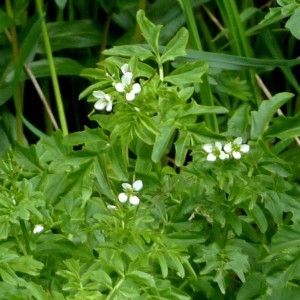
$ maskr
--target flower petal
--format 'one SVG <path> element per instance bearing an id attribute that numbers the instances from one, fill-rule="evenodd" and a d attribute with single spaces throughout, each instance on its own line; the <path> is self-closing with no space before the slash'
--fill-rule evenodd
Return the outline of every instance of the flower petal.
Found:
<path id="1" fill-rule="evenodd" d="M 222 144 L 220 142 L 216 141 L 215 143 L 215 147 L 221 151 L 222 149 Z"/>
<path id="2" fill-rule="evenodd" d="M 132 86 L 132 91 L 136 94 L 140 93 L 141 89 L 141 87 L 139 83 L 134 83 Z"/>
<path id="3" fill-rule="evenodd" d="M 128 72 L 130 72 L 129 67 L 129 65 L 128 64 L 124 64 L 121 68 L 122 73 L 124 74 Z"/>
<path id="4" fill-rule="evenodd" d="M 233 142 L 234 144 L 238 144 L 241 145 L 242 143 L 242 138 L 241 137 L 237 137 Z"/>
<path id="5" fill-rule="evenodd" d="M 216 157 L 213 153 L 209 153 L 207 156 L 207 160 L 210 161 L 216 161 Z"/>
<path id="6" fill-rule="evenodd" d="M 124 190 L 128 189 L 132 189 L 132 188 L 131 184 L 127 183 L 122 183 L 122 186 Z"/>
<path id="7" fill-rule="evenodd" d="M 121 203 L 125 203 L 128 199 L 128 195 L 124 193 L 120 193 L 118 196 L 118 198 Z"/>
<path id="8" fill-rule="evenodd" d="M 132 186 L 135 191 L 139 191 L 143 188 L 143 184 L 142 180 L 136 180 L 133 184 Z"/>
<path id="9" fill-rule="evenodd" d="M 105 97 L 105 93 L 102 91 L 93 91 L 92 95 L 96 98 L 101 99 L 103 99 Z"/>
<path id="10" fill-rule="evenodd" d="M 132 90 L 130 93 L 126 93 L 126 99 L 127 101 L 131 101 L 134 100 L 135 96 L 135 94 Z"/>
<path id="11" fill-rule="evenodd" d="M 250 148 L 251 147 L 247 144 L 242 144 L 240 148 L 240 151 L 244 153 L 245 153 L 249 152 Z"/>
<path id="12" fill-rule="evenodd" d="M 112 110 L 112 102 L 111 101 L 107 104 L 106 111 L 109 112 Z"/>
<path id="13" fill-rule="evenodd" d="M 204 144 L 203 147 L 204 151 L 208 153 L 211 153 L 213 150 L 213 146 L 210 144 Z"/>
<path id="14" fill-rule="evenodd" d="M 107 104 L 105 100 L 101 99 L 102 100 L 98 100 L 94 105 L 94 108 L 98 110 L 103 110 L 107 105 Z"/>
<path id="15" fill-rule="evenodd" d="M 124 88 L 123 84 L 119 82 L 120 83 L 116 83 L 115 85 L 115 89 L 119 92 L 124 92 Z"/>
<path id="16" fill-rule="evenodd" d="M 140 201 L 140 199 L 136 196 L 130 196 L 129 200 L 132 205 L 138 205 Z"/>
<path id="17" fill-rule="evenodd" d="M 228 154 L 227 155 L 224 151 L 220 151 L 219 157 L 221 160 L 225 160 L 227 158 Z"/>
<path id="18" fill-rule="evenodd" d="M 225 152 L 230 153 L 232 150 L 232 143 L 228 143 L 223 146 L 225 147 L 223 147 Z"/>
<path id="19" fill-rule="evenodd" d="M 130 72 L 125 73 L 121 78 L 121 81 L 124 86 L 130 85 L 132 80 L 133 74 Z"/>
<path id="20" fill-rule="evenodd" d="M 233 150 L 232 155 L 235 159 L 240 159 L 241 157 L 241 153 L 236 151 L 234 151 Z"/>

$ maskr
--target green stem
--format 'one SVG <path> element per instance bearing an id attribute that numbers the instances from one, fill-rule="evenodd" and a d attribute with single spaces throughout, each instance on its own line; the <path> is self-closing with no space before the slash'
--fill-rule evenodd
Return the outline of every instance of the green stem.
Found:
<path id="1" fill-rule="evenodd" d="M 100 61 L 104 59 L 104 55 L 101 53 L 106 49 L 107 45 L 107 42 L 109 30 L 110 25 L 112 18 L 112 12 L 109 12 L 107 15 L 106 20 L 104 26 L 102 38 L 101 42 L 100 55 Z"/>
<path id="2" fill-rule="evenodd" d="M 30 238 L 27 231 L 24 220 L 19 220 L 20 225 L 23 236 L 24 241 L 25 245 L 25 248 L 27 253 L 25 253 L 26 255 L 30 254 L 31 250 L 30 251 L 29 240 Z"/>
<path id="3" fill-rule="evenodd" d="M 111 291 L 107 296 L 106 299 L 107 300 L 113 299 L 115 291 L 120 287 L 123 282 L 124 282 L 125 278 L 123 278 L 125 277 L 121 278 Z"/>
<path id="4" fill-rule="evenodd" d="M 19 82 L 17 86 L 17 90 L 14 94 L 14 99 L 16 111 L 16 118 L 17 138 L 18 142 L 22 144 L 24 140 L 23 124 L 21 116 L 23 111 L 23 98 L 24 94 L 23 92 L 24 88 L 24 84 L 20 82 Z M 16 67 L 17 63 L 19 56 L 19 48 L 17 34 L 16 26 L 12 26 L 10 31 L 11 35 L 11 39 L 13 54 L 13 60 Z M 7 14 L 10 18 L 14 19 L 14 14 L 11 1 L 10 0 L 6 0 L 6 6 Z"/>
<path id="5" fill-rule="evenodd" d="M 179 0 L 178 1 L 186 17 L 187 27 L 188 25 L 190 35 L 190 39 L 194 49 L 201 51 L 203 50 L 196 23 L 191 2 L 190 0 L 185 1 Z M 205 73 L 202 78 L 202 82 L 200 86 L 201 99 L 203 104 L 209 106 L 214 106 L 214 102 L 213 95 L 209 84 L 208 77 Z M 210 114 L 204 116 L 207 127 L 215 132 L 219 132 L 218 124 L 217 119 L 215 114 Z"/>
<path id="6" fill-rule="evenodd" d="M 50 43 L 46 25 L 45 18 L 42 23 L 42 33 L 44 41 L 46 53 L 49 65 L 52 82 L 56 101 L 58 112 L 60 124 L 63 135 L 67 135 L 68 133 L 68 129 L 65 115 L 64 110 L 63 103 L 59 86 L 58 79 L 55 66 L 53 57 Z M 43 15 L 42 4 L 42 0 L 35 0 L 38 14 L 41 18 Z"/>
<path id="7" fill-rule="evenodd" d="M 134 42 L 135 44 L 139 44 L 141 41 L 142 40 L 142 36 L 141 31 L 138 25 L 139 24 L 136 24 L 136 28 Z M 139 10 L 143 10 L 146 11 L 147 0 L 139 0 L 139 4 L 138 8 Z"/>

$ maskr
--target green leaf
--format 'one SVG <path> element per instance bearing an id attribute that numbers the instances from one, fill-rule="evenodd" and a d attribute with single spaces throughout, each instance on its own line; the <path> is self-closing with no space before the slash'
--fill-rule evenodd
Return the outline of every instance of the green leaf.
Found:
<path id="1" fill-rule="evenodd" d="M 249 276 L 246 280 L 246 281 L 241 287 L 238 292 L 236 300 L 240 300 L 257 299 L 257 298 L 265 293 L 267 288 L 266 280 L 266 276 L 260 273 L 256 272 L 255 272 Z"/>
<path id="2" fill-rule="evenodd" d="M 64 9 L 66 5 L 68 0 L 55 0 L 56 5 L 60 8 L 59 9 L 63 10 Z"/>
<path id="3" fill-rule="evenodd" d="M 156 138 L 153 148 L 152 155 L 151 157 L 154 162 L 158 162 L 166 152 L 176 128 L 174 123 L 176 122 L 170 118 L 169 120 L 160 125 L 160 133 Z"/>
<path id="4" fill-rule="evenodd" d="M 99 150 L 106 148 L 107 148 L 108 144 L 108 139 L 104 132 L 102 128 L 91 129 L 87 127 L 86 126 L 84 131 L 83 131 L 72 133 L 64 137 L 63 143 L 67 145 L 71 145 L 73 146 L 77 145 L 97 143 L 97 146 L 101 145 L 102 147 L 99 148 Z"/>
<path id="5" fill-rule="evenodd" d="M 187 63 L 184 65 L 176 69 L 164 78 L 164 80 L 177 86 L 181 86 L 188 83 L 202 82 L 201 78 L 206 72 L 208 68 L 208 66 L 205 62 L 199 61 L 197 62 L 191 63 Z"/>
<path id="6" fill-rule="evenodd" d="M 143 10 L 139 10 L 136 16 L 137 22 L 144 37 L 147 42 L 152 49 L 156 56 L 159 57 L 159 36 L 162 26 L 163 25 L 156 25 L 149 21 L 149 19 L 145 16 L 145 12 Z"/>
<path id="7" fill-rule="evenodd" d="M 43 267 L 43 263 L 40 262 L 36 260 L 31 256 L 23 256 L 16 258 L 10 262 L 10 266 L 11 266 L 13 270 L 24 273 L 34 276 L 36 276 L 40 275 L 40 271 Z"/>
<path id="8" fill-rule="evenodd" d="M 153 276 L 147 273 L 142 271 L 135 270 L 126 274 L 126 278 L 131 278 L 138 282 L 140 282 L 144 285 L 154 288 L 156 287 L 155 281 Z"/>
<path id="9" fill-rule="evenodd" d="M 186 55 L 186 51 L 185 50 L 188 40 L 189 36 L 188 34 L 188 30 L 184 28 L 181 28 L 167 45 L 166 44 L 165 50 L 161 57 L 161 62 L 163 63 L 170 60 L 174 60 L 177 56 L 182 56 Z"/>
<path id="10" fill-rule="evenodd" d="M 187 56 L 177 58 L 176 61 L 181 62 L 188 62 L 203 61 L 207 62 L 210 68 L 215 68 L 219 70 L 240 70 L 252 68 L 259 69 L 263 68 L 276 67 L 289 67 L 294 66 L 300 64 L 300 58 L 293 59 L 289 60 L 269 59 L 263 59 L 244 57 L 235 55 L 219 53 L 201 51 L 193 50 L 187 50 Z"/>
<path id="11" fill-rule="evenodd" d="M 0 240 L 6 239 L 8 236 L 8 234 L 10 226 L 9 217 L 7 216 L 1 216 L 0 219 Z"/>
<path id="12" fill-rule="evenodd" d="M 159 252 L 156 254 L 160 267 L 163 278 L 166 278 L 168 275 L 168 267 L 167 262 L 164 255 L 161 253 Z"/>
<path id="13" fill-rule="evenodd" d="M 74 60 L 66 57 L 54 57 L 54 62 L 57 74 L 58 75 L 74 75 L 79 76 L 83 68 L 81 64 Z M 36 78 L 39 78 L 50 77 L 49 64 L 48 60 L 44 59 L 40 60 L 34 61 L 33 62 L 29 62 L 28 65 L 30 68 L 33 74 Z M 28 79 L 28 76 L 24 73 L 20 76 L 21 80 Z"/>
<path id="14" fill-rule="evenodd" d="M 273 237 L 272 239 L 271 250 L 271 254 L 276 253 L 276 254 L 280 254 L 283 252 L 293 254 L 297 254 L 300 246 L 300 237 L 299 224 L 294 224 L 296 225 L 281 225 L 276 233 Z"/>
<path id="15" fill-rule="evenodd" d="M 85 19 L 87 20 L 65 21 L 49 23 L 47 25 L 50 41 L 52 51 L 57 51 L 59 50 L 72 48 L 72 49 L 92 47 L 93 46 L 99 46 L 101 40 L 102 32 L 97 23 L 91 20 Z M 36 51 L 39 53 L 45 53 L 43 40 L 39 40 Z"/>
<path id="16" fill-rule="evenodd" d="M 0 10 L 0 30 L 1 34 L 4 30 L 4 29 L 9 28 L 13 25 L 14 25 L 14 20 L 7 15 L 4 11 Z"/>
<path id="17" fill-rule="evenodd" d="M 271 138 L 277 137 L 283 140 L 288 140 L 286 139 L 297 137 L 295 136 L 300 136 L 300 115 L 298 115 L 291 117 L 287 117 L 283 116 L 276 118 L 272 124 L 268 129 L 265 134 L 266 137 Z"/>
<path id="18" fill-rule="evenodd" d="M 121 46 L 114 46 L 113 48 L 107 49 L 102 52 L 104 55 L 111 56 L 117 56 L 132 57 L 133 52 L 140 60 L 144 60 L 153 57 L 153 53 L 148 49 L 144 47 L 141 45 L 123 45 Z"/>
<path id="19" fill-rule="evenodd" d="M 174 109 L 177 109 L 176 119 L 183 118 L 189 116 L 195 115 L 210 114 L 223 114 L 228 113 L 228 111 L 225 107 L 219 106 L 212 106 L 200 105 L 195 102 L 197 101 L 192 100 L 191 102 L 187 104 L 183 104 L 176 106 L 174 106 Z"/>
<path id="20" fill-rule="evenodd" d="M 183 130 L 180 130 L 178 139 L 176 141 L 174 144 L 175 144 L 175 148 L 176 152 L 175 161 L 176 166 L 180 166 L 179 167 L 183 165 L 186 159 L 187 151 L 188 153 L 188 148 L 190 144 L 190 137 L 187 131 Z"/>
<path id="21" fill-rule="evenodd" d="M 126 163 L 127 159 L 125 158 L 124 157 L 122 146 L 119 140 L 116 140 L 116 141 L 112 143 L 108 149 L 108 157 L 111 168 L 115 175 L 117 180 L 123 181 L 127 181 L 128 179 L 127 165 Z"/>
<path id="22" fill-rule="evenodd" d="M 233 136 L 239 137 L 243 137 L 249 125 L 249 115 L 250 105 L 247 103 L 242 103 L 234 112 L 234 113 L 228 122 L 228 127 L 227 131 L 228 135 Z"/>
<path id="23" fill-rule="evenodd" d="M 103 155 L 99 155 L 99 156 L 96 160 L 95 158 L 94 167 L 95 175 L 97 179 L 101 193 L 102 193 L 111 199 L 115 199 L 115 197 L 112 192 L 109 183 L 106 172 L 105 157 L 104 159 Z"/>
<path id="24" fill-rule="evenodd" d="M 262 233 L 264 233 L 267 231 L 268 227 L 268 223 L 266 218 L 262 210 L 258 205 L 254 204 L 252 209 L 245 207 L 244 208 L 248 216 L 252 218 L 252 219 L 259 228 Z"/>
<path id="25" fill-rule="evenodd" d="M 300 6 L 299 8 L 295 10 L 293 14 L 286 23 L 285 26 L 287 28 L 291 31 L 292 35 L 298 39 L 299 41 L 300 39 Z"/>
<path id="26" fill-rule="evenodd" d="M 252 139 L 256 139 L 260 138 L 263 134 L 272 118 L 276 112 L 278 108 L 279 108 L 295 95 L 285 92 L 277 94 L 269 100 L 266 100 L 261 103 L 259 107 L 258 111 L 253 111 L 252 114 L 252 118 L 251 137 Z"/>

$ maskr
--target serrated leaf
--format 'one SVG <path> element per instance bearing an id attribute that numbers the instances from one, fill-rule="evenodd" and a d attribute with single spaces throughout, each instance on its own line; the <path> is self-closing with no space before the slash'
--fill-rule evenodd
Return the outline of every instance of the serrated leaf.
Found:
<path id="1" fill-rule="evenodd" d="M 177 56 L 182 56 L 186 55 L 186 53 L 185 49 L 188 41 L 189 36 L 188 34 L 188 30 L 184 28 L 181 28 L 172 39 L 166 46 L 164 52 L 161 57 L 161 62 L 163 63 L 170 60 L 174 60 Z"/>
<path id="2" fill-rule="evenodd" d="M 258 111 L 253 111 L 252 113 L 252 117 L 251 138 L 253 139 L 257 139 L 262 136 L 269 123 L 276 112 L 278 108 L 279 108 L 294 96 L 292 93 L 282 92 L 284 93 L 279 93 L 277 94 L 269 100 L 266 100 L 261 103 L 259 107 Z"/>
<path id="3" fill-rule="evenodd" d="M 137 22 L 144 37 L 147 42 L 157 57 L 159 56 L 159 36 L 162 26 L 163 25 L 156 25 L 149 21 L 149 19 L 145 16 L 145 12 L 143 10 L 139 10 L 136 16 Z"/>

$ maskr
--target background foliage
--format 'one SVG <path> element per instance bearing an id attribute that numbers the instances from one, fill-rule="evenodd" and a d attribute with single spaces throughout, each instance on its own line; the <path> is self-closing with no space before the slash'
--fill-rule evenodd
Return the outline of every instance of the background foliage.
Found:
<path id="1" fill-rule="evenodd" d="M 299 246 L 300 242 L 299 153 L 299 57 L 300 2 L 296 0 L 259 1 L 209 0 L 185 1 L 82 1 L 78 0 L 52 1 L 7 0 L 0 7 L 0 75 L 0 181 L 0 291 L 1 299 L 289 299 L 296 299 L 300 291 Z M 233 141 L 240 136 L 251 148 L 239 159 L 208 161 L 203 145 L 218 142 L 224 145 Z M 134 80 L 142 88 L 133 101 L 126 101 L 125 95 L 116 91 L 115 84 L 122 80 L 121 66 L 128 64 Z M 143 189 L 138 192 L 140 205 L 123 204 L 117 199 L 124 182 L 132 183 L 137 179 L 143 181 Z M 96 89 L 110 95 L 113 101 L 113 112 L 95 111 L 93 105 L 97 99 L 92 95 Z"/>

